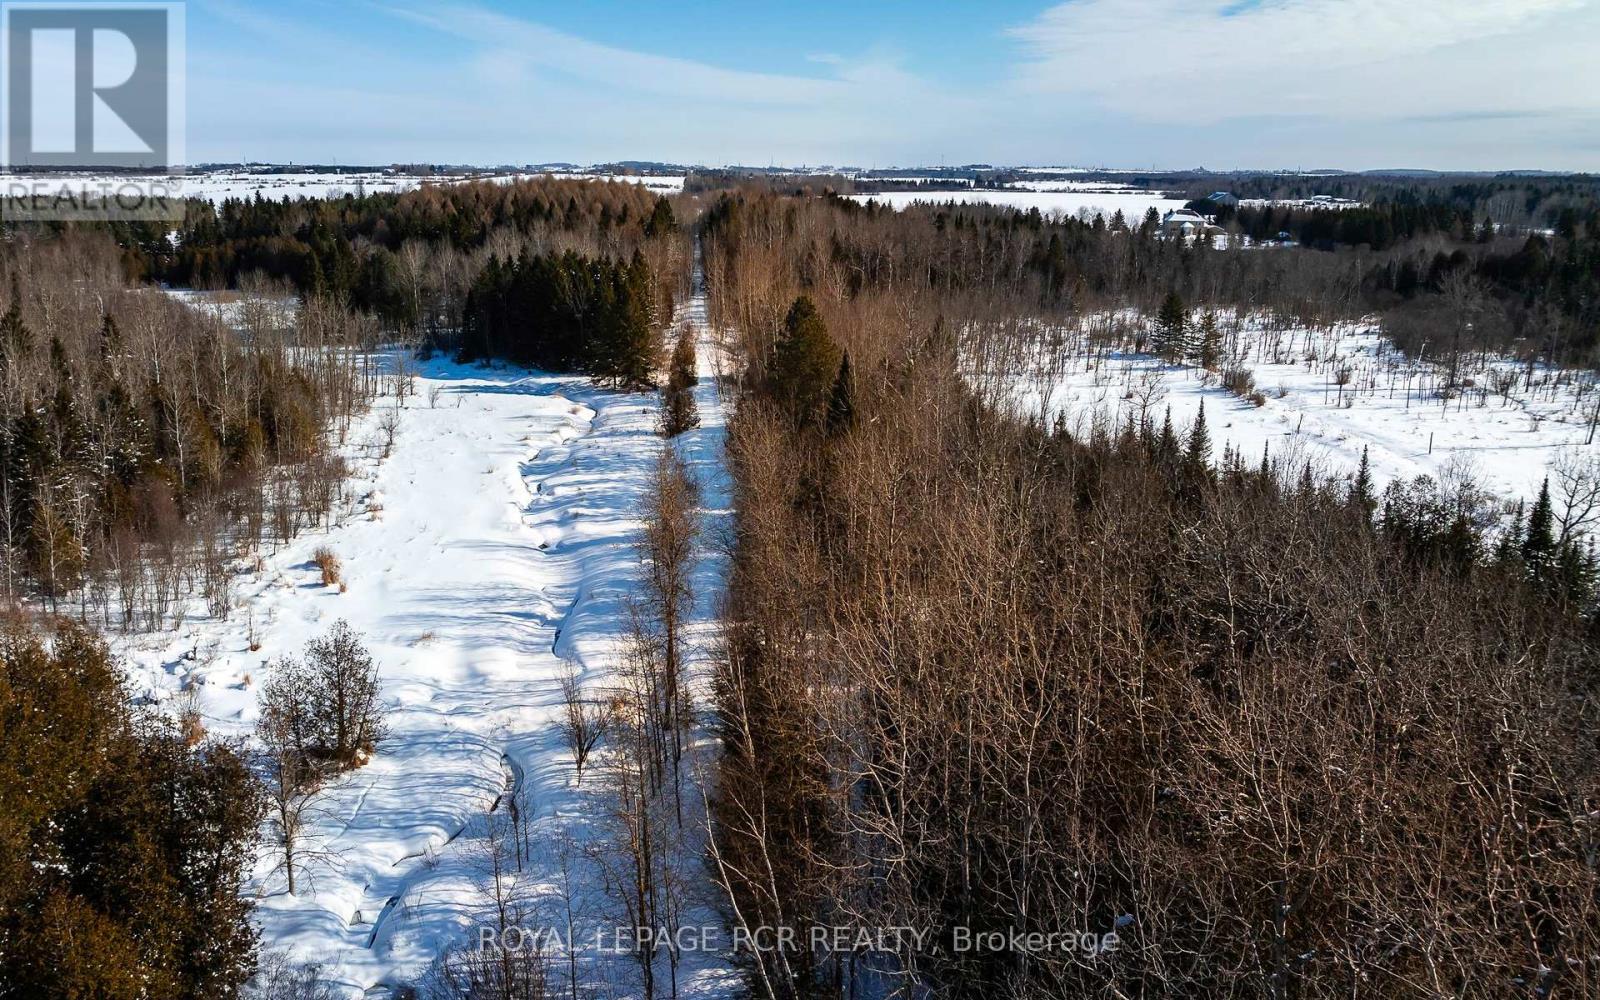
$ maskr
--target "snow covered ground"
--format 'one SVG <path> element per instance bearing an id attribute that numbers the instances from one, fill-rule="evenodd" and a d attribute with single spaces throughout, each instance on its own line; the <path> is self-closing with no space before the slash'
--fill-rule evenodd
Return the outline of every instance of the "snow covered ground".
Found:
<path id="1" fill-rule="evenodd" d="M 176 179 L 161 179 L 164 186 L 174 195 L 219 203 L 229 199 L 252 199 L 258 194 L 267 200 L 340 198 L 346 195 L 402 192 L 424 186 L 490 180 L 501 183 L 542 176 L 570 179 L 603 180 L 638 183 L 665 195 L 683 191 L 684 177 L 624 175 L 588 173 L 484 173 L 467 176 L 422 177 L 381 172 L 326 173 L 287 170 L 274 172 L 218 171 L 195 172 Z M 138 178 L 125 175 L 50 175 L 36 177 L 4 176 L 0 191 L 41 194 L 40 183 L 55 191 L 86 191 L 99 195 L 114 195 L 126 185 L 139 183 Z"/>
<path id="2" fill-rule="evenodd" d="M 583 855 L 599 835 L 600 785 L 589 778 L 580 787 L 559 728 L 563 664 L 575 664 L 591 691 L 614 684 L 629 595 L 638 588 L 637 511 L 659 449 L 656 396 L 601 390 L 582 378 L 433 361 L 421 364 L 389 458 L 381 458 L 379 420 L 397 401 L 384 397 L 352 430 L 345 447 L 354 469 L 341 519 L 328 531 L 311 531 L 272 553 L 235 582 L 236 611 L 226 623 L 205 617 L 201 604 L 175 632 L 114 637 L 138 692 L 158 703 L 194 697 L 210 733 L 247 737 L 257 716 L 257 696 L 279 657 L 294 655 L 340 618 L 362 633 L 379 666 L 390 734 L 371 763 L 335 781 L 315 799 L 306 844 L 315 852 L 296 895 L 289 896 L 273 849 L 266 844 L 252 882 L 265 949 L 287 949 L 296 961 L 319 963 L 344 995 L 382 997 L 419 975 L 447 946 L 463 943 L 485 915 L 477 865 L 491 809 L 508 790 L 523 790 L 537 814 L 531 891 L 556 907 L 562 842 Z M 695 572 L 697 603 L 690 627 L 691 667 L 702 689 L 726 567 L 720 540 L 727 530 L 731 490 L 722 461 L 724 422 L 702 295 L 688 304 L 686 318 L 701 331 L 699 404 L 703 427 L 676 440 L 703 489 L 706 522 Z M 732 981 L 720 955 L 689 955 L 679 983 L 685 997 L 726 996 Z M 574 882 L 583 928 L 610 926 L 616 919 L 593 871 L 580 870 Z M 608 995 L 630 996 L 631 957 L 584 954 L 584 979 L 609 984 Z M 322 586 L 311 554 L 325 545 L 342 561 L 345 588 Z M 697 923 L 716 922 L 702 901 Z"/>
<path id="3" fill-rule="evenodd" d="M 877 194 L 849 196 L 859 202 L 876 201 L 899 210 L 917 202 L 943 204 L 954 201 L 959 204 L 986 204 L 1004 206 L 1021 210 L 1038 209 L 1043 215 L 1077 216 L 1086 210 L 1089 215 L 1100 214 L 1108 219 L 1119 209 L 1131 225 L 1144 217 L 1147 210 L 1153 207 L 1159 212 L 1182 208 L 1186 201 L 1165 197 L 1162 193 L 1133 190 L 1113 190 L 1104 185 L 1094 185 L 1093 189 L 1039 190 L 983 190 L 936 192 L 889 192 Z"/>
<path id="4" fill-rule="evenodd" d="M 210 316 L 226 326 L 237 329 L 247 322 L 247 313 L 254 312 L 250 320 L 257 320 L 268 328 L 278 329 L 292 326 L 300 306 L 299 297 L 293 294 L 269 295 L 261 294 L 247 295 L 234 290 L 209 290 L 164 287 L 160 291 L 197 311 Z"/>
<path id="5" fill-rule="evenodd" d="M 1086 431 L 1096 418 L 1120 422 L 1146 411 L 1158 425 L 1168 407 L 1180 432 L 1193 421 L 1203 403 L 1217 457 L 1230 445 L 1249 462 L 1258 462 L 1264 450 L 1293 467 L 1308 461 L 1332 475 L 1353 474 L 1366 447 L 1376 482 L 1470 472 L 1483 487 L 1506 500 L 1535 497 L 1550 465 L 1565 451 L 1587 448 L 1588 426 L 1600 397 L 1592 375 L 1473 356 L 1463 362 L 1462 376 L 1471 386 L 1448 401 L 1438 394 L 1446 376 L 1442 364 L 1407 358 L 1368 324 L 1343 325 L 1328 331 L 1297 329 L 1274 331 L 1252 320 L 1227 340 L 1228 356 L 1253 375 L 1261 406 L 1223 389 L 1218 378 L 1192 366 L 1167 364 L 1152 356 L 1114 347 L 1094 349 L 1083 329 L 1068 333 L 1054 346 L 1038 345 L 1018 356 L 991 355 L 984 368 L 1008 373 L 999 382 L 1016 411 L 1052 420 L 1061 413 L 1071 426 Z"/>

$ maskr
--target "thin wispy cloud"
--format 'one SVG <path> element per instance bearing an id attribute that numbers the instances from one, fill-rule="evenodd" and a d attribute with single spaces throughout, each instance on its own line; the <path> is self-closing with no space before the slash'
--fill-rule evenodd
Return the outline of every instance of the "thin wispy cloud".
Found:
<path id="1" fill-rule="evenodd" d="M 688 100 L 783 105 L 804 105 L 847 96 L 843 87 L 835 80 L 736 71 L 690 60 L 598 44 L 535 22 L 507 16 L 481 7 L 465 5 L 432 5 L 426 8 L 389 6 L 390 13 L 460 39 L 481 44 L 494 52 L 497 59 L 518 62 L 529 68 L 560 73 L 587 82 L 657 96 Z"/>
<path id="2" fill-rule="evenodd" d="M 1546 107 L 1579 108 L 1600 93 L 1600 73 L 1591 55 L 1600 25 L 1594 0 L 1271 0 L 1226 4 L 1210 0 L 1071 0 L 1010 31 L 1024 49 L 1016 80 L 1029 93 L 1083 95 L 1119 112 L 1154 121 L 1213 121 L 1248 115 L 1308 115 L 1341 118 L 1390 118 L 1527 106 L 1533 94 Z"/>
<path id="3" fill-rule="evenodd" d="M 914 33 L 820 21 L 792 44 L 758 11 L 723 29 L 725 50 L 703 45 L 693 57 L 641 24 L 637 42 L 597 41 L 567 17 L 560 28 L 485 0 L 355 0 L 333 21 L 307 1 L 194 0 L 193 9 L 212 18 L 212 44 L 190 47 L 198 71 L 191 95 L 191 148 L 200 156 L 311 159 L 329 154 L 315 139 L 331 136 L 341 156 L 374 162 L 415 159 L 497 163 L 648 158 L 693 162 L 904 164 L 971 161 L 1188 166 L 1505 166 L 1514 147 L 1518 166 L 1590 167 L 1600 106 L 1600 0 L 1074 0 L 1045 7 L 1019 25 L 975 6 L 962 38 L 931 41 L 976 54 L 956 65 Z M 770 56 L 772 69 L 735 48 L 744 40 Z"/>

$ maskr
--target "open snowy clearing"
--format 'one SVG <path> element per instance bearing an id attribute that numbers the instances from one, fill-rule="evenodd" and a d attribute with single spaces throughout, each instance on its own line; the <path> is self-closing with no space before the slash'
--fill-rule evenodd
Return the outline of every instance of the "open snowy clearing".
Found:
<path id="1" fill-rule="evenodd" d="M 340 618 L 362 633 L 380 669 L 389 733 L 372 762 L 334 782 L 314 800 L 306 844 L 313 852 L 295 896 L 288 895 L 275 849 L 266 841 L 249 891 L 258 898 L 264 950 L 287 949 L 297 961 L 316 962 L 348 997 L 382 997 L 415 978 L 447 947 L 463 943 L 485 915 L 478 862 L 489 813 L 508 792 L 522 792 L 535 811 L 532 893 L 558 908 L 560 855 L 580 854 L 573 890 L 584 933 L 615 924 L 617 914 L 581 857 L 601 836 L 601 785 L 588 775 L 579 787 L 559 725 L 563 664 L 575 664 L 591 692 L 614 685 L 629 598 L 639 586 L 638 509 L 663 440 L 656 434 L 657 396 L 601 390 L 583 378 L 433 361 L 422 364 L 388 458 L 383 457 L 381 418 L 397 406 L 393 396 L 380 399 L 346 438 L 353 474 L 335 527 L 308 532 L 264 558 L 235 582 L 236 611 L 226 623 L 204 617 L 202 601 L 172 633 L 116 637 L 138 694 L 159 704 L 194 698 L 210 733 L 247 737 L 257 716 L 257 693 L 279 657 L 293 656 Z M 702 296 L 688 304 L 687 319 L 701 331 L 700 427 L 675 441 L 701 486 L 706 517 L 695 568 L 696 607 L 689 628 L 691 676 L 701 689 L 726 570 L 721 540 L 727 529 L 730 487 L 722 461 L 723 420 Z M 716 955 L 687 955 L 678 983 L 684 996 L 725 996 L 733 980 Z M 582 954 L 582 978 L 625 997 L 637 968 L 627 956 Z M 343 586 L 323 586 L 311 555 L 325 545 L 342 561 Z M 691 912 L 699 923 L 717 923 L 703 899 Z"/>
<path id="2" fill-rule="evenodd" d="M 1329 474 L 1353 475 L 1366 447 L 1376 483 L 1469 471 L 1482 487 L 1509 501 L 1534 498 L 1550 466 L 1565 451 L 1585 447 L 1598 396 L 1593 375 L 1473 356 L 1462 364 L 1468 389 L 1447 400 L 1438 393 L 1446 375 L 1441 364 L 1408 358 L 1368 324 L 1343 325 L 1329 331 L 1271 330 L 1251 320 L 1225 342 L 1232 363 L 1252 373 L 1261 405 L 1225 390 L 1217 376 L 1191 365 L 1168 364 L 1153 356 L 1114 349 L 1092 350 L 1081 331 L 1018 359 L 989 358 L 986 370 L 1027 373 L 1003 376 L 1002 387 L 1015 411 L 1054 421 L 1059 414 L 1072 427 L 1086 432 L 1097 418 L 1115 425 L 1145 413 L 1159 425 L 1168 407 L 1180 433 L 1195 419 L 1203 402 L 1217 458 L 1230 446 L 1248 463 L 1258 463 L 1264 451 L 1293 467 L 1309 461 Z"/>
<path id="3" fill-rule="evenodd" d="M 1003 191 L 987 190 L 923 192 L 908 191 L 849 196 L 861 204 L 872 201 L 900 210 L 914 203 L 935 204 L 988 204 L 1024 210 L 1036 209 L 1043 215 L 1077 216 L 1081 213 L 1100 214 L 1108 219 L 1119 210 L 1131 225 L 1144 217 L 1148 209 L 1153 208 L 1162 213 L 1184 207 L 1186 201 L 1166 197 L 1159 192 L 1107 190 L 1103 185 L 1093 190 L 1009 190 Z"/>

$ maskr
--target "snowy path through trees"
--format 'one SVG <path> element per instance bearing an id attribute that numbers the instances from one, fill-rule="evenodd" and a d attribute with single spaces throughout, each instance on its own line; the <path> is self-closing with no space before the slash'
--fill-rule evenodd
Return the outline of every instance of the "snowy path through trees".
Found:
<path id="1" fill-rule="evenodd" d="M 491 808 L 506 792 L 509 772 L 534 816 L 533 857 L 523 888 L 554 903 L 562 842 L 581 846 L 597 836 L 594 781 L 575 786 L 571 755 L 559 733 L 562 673 L 570 662 L 593 691 L 614 683 L 629 596 L 638 586 L 638 507 L 663 440 L 656 434 L 656 395 L 605 391 L 580 378 L 464 366 L 438 360 L 423 363 L 389 457 L 380 459 L 380 417 L 396 400 L 385 396 L 347 438 L 355 473 L 344 515 L 332 530 L 309 532 L 273 553 L 235 584 L 237 610 L 226 623 L 195 615 L 176 632 L 116 640 L 137 686 L 156 702 L 194 694 L 208 731 L 246 737 L 256 718 L 256 695 L 279 657 L 292 656 L 341 617 L 364 635 L 380 668 L 390 733 L 373 762 L 331 784 L 313 802 L 299 893 L 289 896 L 272 847 L 264 844 L 255 880 L 264 949 L 289 949 L 297 961 L 318 962 L 349 996 L 379 995 L 418 976 L 445 947 L 464 942 L 482 913 L 481 854 Z M 723 420 L 707 342 L 697 396 L 704 425 L 677 441 L 702 485 L 709 517 L 695 576 L 697 598 L 692 632 L 697 651 L 707 647 L 726 566 L 718 544 L 730 496 L 722 463 Z M 345 590 L 322 586 L 310 558 L 319 546 L 330 547 L 342 561 Z M 595 880 L 587 877 L 576 886 L 584 918 L 596 925 L 610 913 Z M 704 298 L 687 306 L 687 317 L 704 329 Z"/>

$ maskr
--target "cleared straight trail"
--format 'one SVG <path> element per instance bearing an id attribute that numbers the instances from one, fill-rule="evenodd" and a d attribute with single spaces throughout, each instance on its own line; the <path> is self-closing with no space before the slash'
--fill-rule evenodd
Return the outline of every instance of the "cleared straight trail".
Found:
<path id="1" fill-rule="evenodd" d="M 117 640 L 137 687 L 153 702 L 193 696 L 212 734 L 247 736 L 256 719 L 256 696 L 277 658 L 299 654 L 305 643 L 342 617 L 364 636 L 380 668 L 390 734 L 370 764 L 332 784 L 316 798 L 306 845 L 314 853 L 289 897 L 273 851 L 264 845 L 253 885 L 265 949 L 288 949 L 298 961 L 315 961 L 348 996 L 383 996 L 417 976 L 447 946 L 465 941 L 482 911 L 478 854 L 490 811 L 508 790 L 521 786 L 536 815 L 531 885 L 553 892 L 559 866 L 555 846 L 568 834 L 580 849 L 598 835 L 595 782 L 578 787 L 559 730 L 563 661 L 573 663 L 594 688 L 612 683 L 626 621 L 626 600 L 637 589 L 639 509 L 662 441 L 656 432 L 657 395 L 600 390 L 586 379 L 434 361 L 422 363 L 390 454 L 381 458 L 379 415 L 397 402 L 386 396 L 352 430 L 344 447 L 356 471 L 337 525 L 304 534 L 235 583 L 237 610 L 225 623 L 204 617 L 200 609 L 176 632 Z M 676 441 L 703 487 L 706 515 L 697 568 L 691 663 L 701 671 L 726 571 L 720 543 L 728 517 L 729 489 L 723 462 L 724 423 L 702 293 L 679 310 L 703 337 L 698 401 L 703 425 Z M 727 980 L 713 962 L 684 971 L 685 995 L 720 993 Z M 321 545 L 342 560 L 346 590 L 322 586 L 310 557 Z M 603 923 L 609 906 L 592 876 L 576 885 L 589 920 Z"/>

